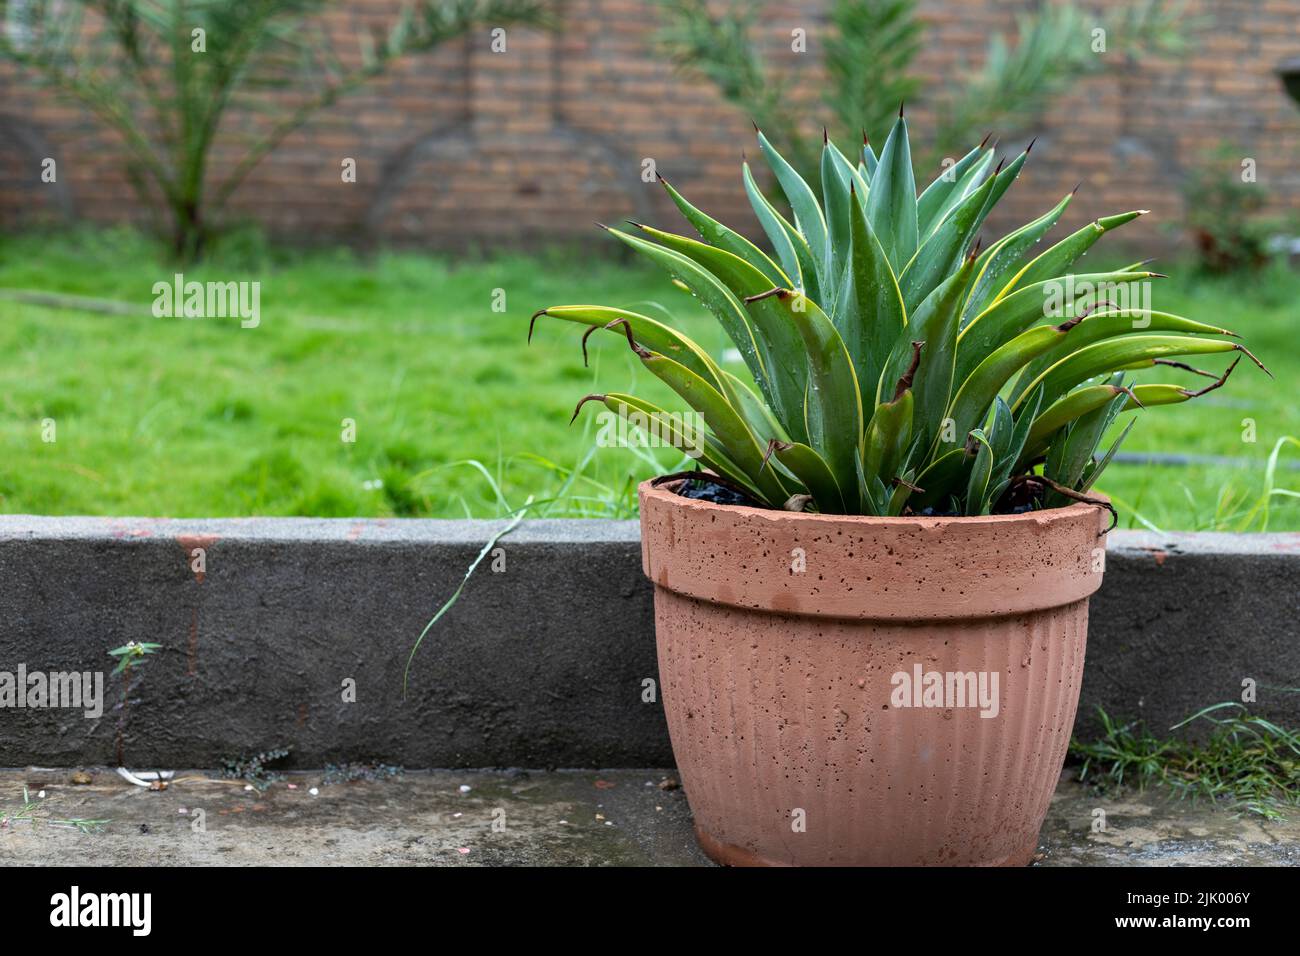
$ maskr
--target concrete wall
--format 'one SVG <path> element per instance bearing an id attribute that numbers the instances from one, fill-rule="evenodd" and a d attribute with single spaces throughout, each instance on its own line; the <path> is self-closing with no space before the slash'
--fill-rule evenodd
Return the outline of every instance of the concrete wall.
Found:
<path id="1" fill-rule="evenodd" d="M 403 699 L 402 677 L 409 649 L 434 610 L 454 589 L 498 523 L 415 520 L 246 519 L 192 520 L 0 517 L 0 672 L 95 670 L 106 672 L 105 711 L 99 720 L 65 709 L 0 709 L 0 766 L 104 764 L 123 756 L 128 766 L 214 766 L 224 757 L 291 744 L 300 767 L 349 760 L 380 760 L 412 766 L 666 766 L 672 761 L 661 706 L 642 702 L 642 681 L 656 677 L 651 590 L 641 573 L 637 524 L 628 521 L 527 521 L 500 543 L 501 553 L 483 562 L 457 603 L 432 630 L 412 664 L 409 694 Z M 1300 694 L 1277 689 L 1300 686 L 1300 535 L 1180 535 L 1167 539 L 1119 531 L 1112 536 L 1105 584 L 1095 598 L 1079 731 L 1091 732 L 1094 705 L 1165 728 L 1202 706 L 1239 697 L 1243 677 L 1258 681 L 1259 712 L 1300 725 Z M 133 639 L 165 645 L 138 673 L 123 717 L 123 687 L 106 652 Z M 343 701 L 346 680 L 355 681 L 355 703 Z M 194 573 L 194 548 L 203 550 L 204 568 Z"/>
<path id="2" fill-rule="evenodd" d="M 567 0 L 557 34 L 511 29 L 505 53 L 491 53 L 487 31 L 399 64 L 387 76 L 317 116 L 256 168 L 224 213 L 258 221 L 276 234 L 303 239 L 366 240 L 462 248 L 468 243 L 513 245 L 598 236 L 590 221 L 616 222 L 626 217 L 674 227 L 680 219 L 658 186 L 641 181 L 642 161 L 648 158 L 698 205 L 740 229 L 756 228 L 740 186 L 740 151 L 755 148 L 745 112 L 724 102 L 710 85 L 677 72 L 656 47 L 661 20 L 652 0 Z M 1201 24 L 1190 51 L 1174 60 L 1117 61 L 1107 75 L 1087 77 L 1046 112 L 993 131 L 1015 151 L 1038 134 L 1034 157 L 999 209 L 991 231 L 1038 216 L 1080 181 L 1084 184 L 1059 233 L 1097 216 L 1140 207 L 1154 210 L 1115 238 L 1149 248 L 1162 244 L 1182 216 L 1184 175 L 1221 139 L 1257 163 L 1257 177 L 1280 208 L 1300 209 L 1300 115 L 1273 72 L 1283 58 L 1300 54 L 1296 36 L 1300 0 L 1188 0 L 1188 20 Z M 0 66 L 0 227 L 45 218 L 150 221 L 128 186 L 122 145 L 83 111 Z M 983 60 L 990 36 L 1012 31 L 1016 14 L 1039 7 L 1043 0 L 921 0 L 920 12 L 929 29 L 914 73 L 926 79 L 927 94 L 908 104 L 914 132 L 923 143 L 933 127 L 937 91 L 952 87 Z M 765 57 L 788 76 L 814 136 L 826 118 L 820 101 L 822 44 L 828 30 L 825 0 L 763 3 L 759 31 Z M 323 21 L 344 61 L 357 61 L 359 34 L 391 24 L 402 0 L 348 0 L 331 8 Z M 264 128 L 245 114 L 224 127 L 211 165 L 214 181 L 239 161 L 244 127 Z M 1097 0 L 1082 5 L 1106 24 L 1106 12 L 1125 0 Z M 357 182 L 343 184 L 339 170 L 344 157 L 357 160 Z M 807 31 L 808 53 L 790 52 L 793 28 Z M 58 182 L 41 182 L 42 159 L 57 160 Z M 1235 158 L 1222 174 L 1239 173 Z"/>

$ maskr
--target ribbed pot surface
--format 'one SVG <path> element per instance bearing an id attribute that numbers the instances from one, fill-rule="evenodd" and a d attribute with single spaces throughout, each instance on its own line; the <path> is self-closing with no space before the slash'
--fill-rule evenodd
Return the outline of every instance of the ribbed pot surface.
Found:
<path id="1" fill-rule="evenodd" d="M 971 519 L 888 519 L 790 514 L 692 501 L 647 484 L 641 487 L 644 565 L 654 583 L 659 669 L 673 749 L 703 848 L 720 863 L 791 865 L 1022 865 L 1029 862 L 1064 760 L 1078 699 L 1086 639 L 1088 597 L 1100 583 L 1104 551 L 1102 509 L 1085 505 L 1034 514 Z"/>

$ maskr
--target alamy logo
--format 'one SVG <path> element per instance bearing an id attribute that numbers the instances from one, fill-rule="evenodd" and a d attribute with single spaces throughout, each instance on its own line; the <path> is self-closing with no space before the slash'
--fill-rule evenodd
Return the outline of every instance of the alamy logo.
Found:
<path id="1" fill-rule="evenodd" d="M 25 664 L 19 664 L 16 672 L 0 671 L 0 708 L 65 708 L 82 709 L 86 718 L 95 719 L 103 716 L 103 672 L 56 672 L 28 671 Z"/>
<path id="2" fill-rule="evenodd" d="M 171 283 L 164 281 L 156 282 L 151 289 L 154 296 L 152 312 L 155 317 L 188 318 L 239 318 L 242 328 L 256 328 L 260 323 L 260 281 L 203 282 L 186 281 L 182 273 L 176 273 Z"/>
<path id="3" fill-rule="evenodd" d="M 1061 280 L 1048 281 L 1043 287 L 1044 300 L 1043 315 L 1049 318 L 1066 318 L 1074 316 L 1085 316 L 1095 311 L 1117 312 L 1130 315 L 1133 328 L 1140 329 L 1148 327 L 1151 321 L 1150 312 L 1152 306 L 1151 283 L 1145 280 L 1124 282 L 1086 280 L 1069 273 Z"/>
<path id="4" fill-rule="evenodd" d="M 893 689 L 890 699 L 891 706 L 897 708 L 921 707 L 943 709 L 966 708 L 979 708 L 981 718 L 995 718 L 1000 711 L 999 688 L 999 671 L 944 672 L 932 671 L 924 672 L 921 663 L 915 663 L 911 674 L 904 671 L 895 672 L 890 679 Z"/>
<path id="5" fill-rule="evenodd" d="M 50 925 L 56 927 L 130 927 L 136 937 L 149 936 L 151 929 L 151 893 L 145 893 L 81 893 L 78 886 L 73 885 L 69 893 L 58 893 L 51 897 Z"/>

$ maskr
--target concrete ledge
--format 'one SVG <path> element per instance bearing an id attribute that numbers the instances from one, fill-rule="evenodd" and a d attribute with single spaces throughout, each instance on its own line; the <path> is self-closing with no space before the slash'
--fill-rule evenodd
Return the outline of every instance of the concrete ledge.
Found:
<path id="1" fill-rule="evenodd" d="M 212 766 L 235 754 L 291 744 L 298 767 L 357 759 L 441 767 L 669 766 L 671 754 L 660 704 L 642 702 L 644 680 L 656 677 L 651 590 L 642 576 L 635 522 L 531 520 L 504 538 L 497 572 L 486 559 L 414 660 L 408 697 L 402 697 L 402 675 L 409 651 L 430 615 L 451 593 L 500 522 L 318 519 L 161 520 L 0 516 L 0 672 L 105 671 L 105 711 L 97 720 L 67 709 L 0 709 L 0 766 L 114 764 L 120 747 L 128 766 Z M 1239 698 L 1243 677 L 1258 682 L 1258 712 L 1300 725 L 1300 695 L 1278 689 L 1300 686 L 1300 535 L 1151 535 L 1118 531 L 1112 537 L 1105 584 L 1094 600 L 1079 729 L 1091 731 L 1094 705 L 1165 728 L 1204 705 Z M 132 640 L 165 645 L 139 674 L 126 707 L 106 651 Z M 203 574 L 191 570 L 191 551 L 204 549 Z M 346 681 L 355 682 L 356 702 L 343 701 Z"/>

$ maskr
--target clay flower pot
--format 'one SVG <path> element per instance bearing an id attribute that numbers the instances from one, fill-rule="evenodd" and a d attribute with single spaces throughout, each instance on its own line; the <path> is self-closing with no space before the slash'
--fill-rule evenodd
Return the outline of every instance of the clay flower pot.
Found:
<path id="1" fill-rule="evenodd" d="M 1102 580 L 1107 514 L 1094 505 L 976 518 L 883 518 L 799 514 L 689 500 L 647 482 L 639 487 L 644 570 L 655 586 L 658 662 L 672 745 L 701 846 L 716 862 L 738 865 L 1023 865 L 1029 862 L 1063 763 L 1078 702 L 1086 640 L 1088 600 Z"/>

